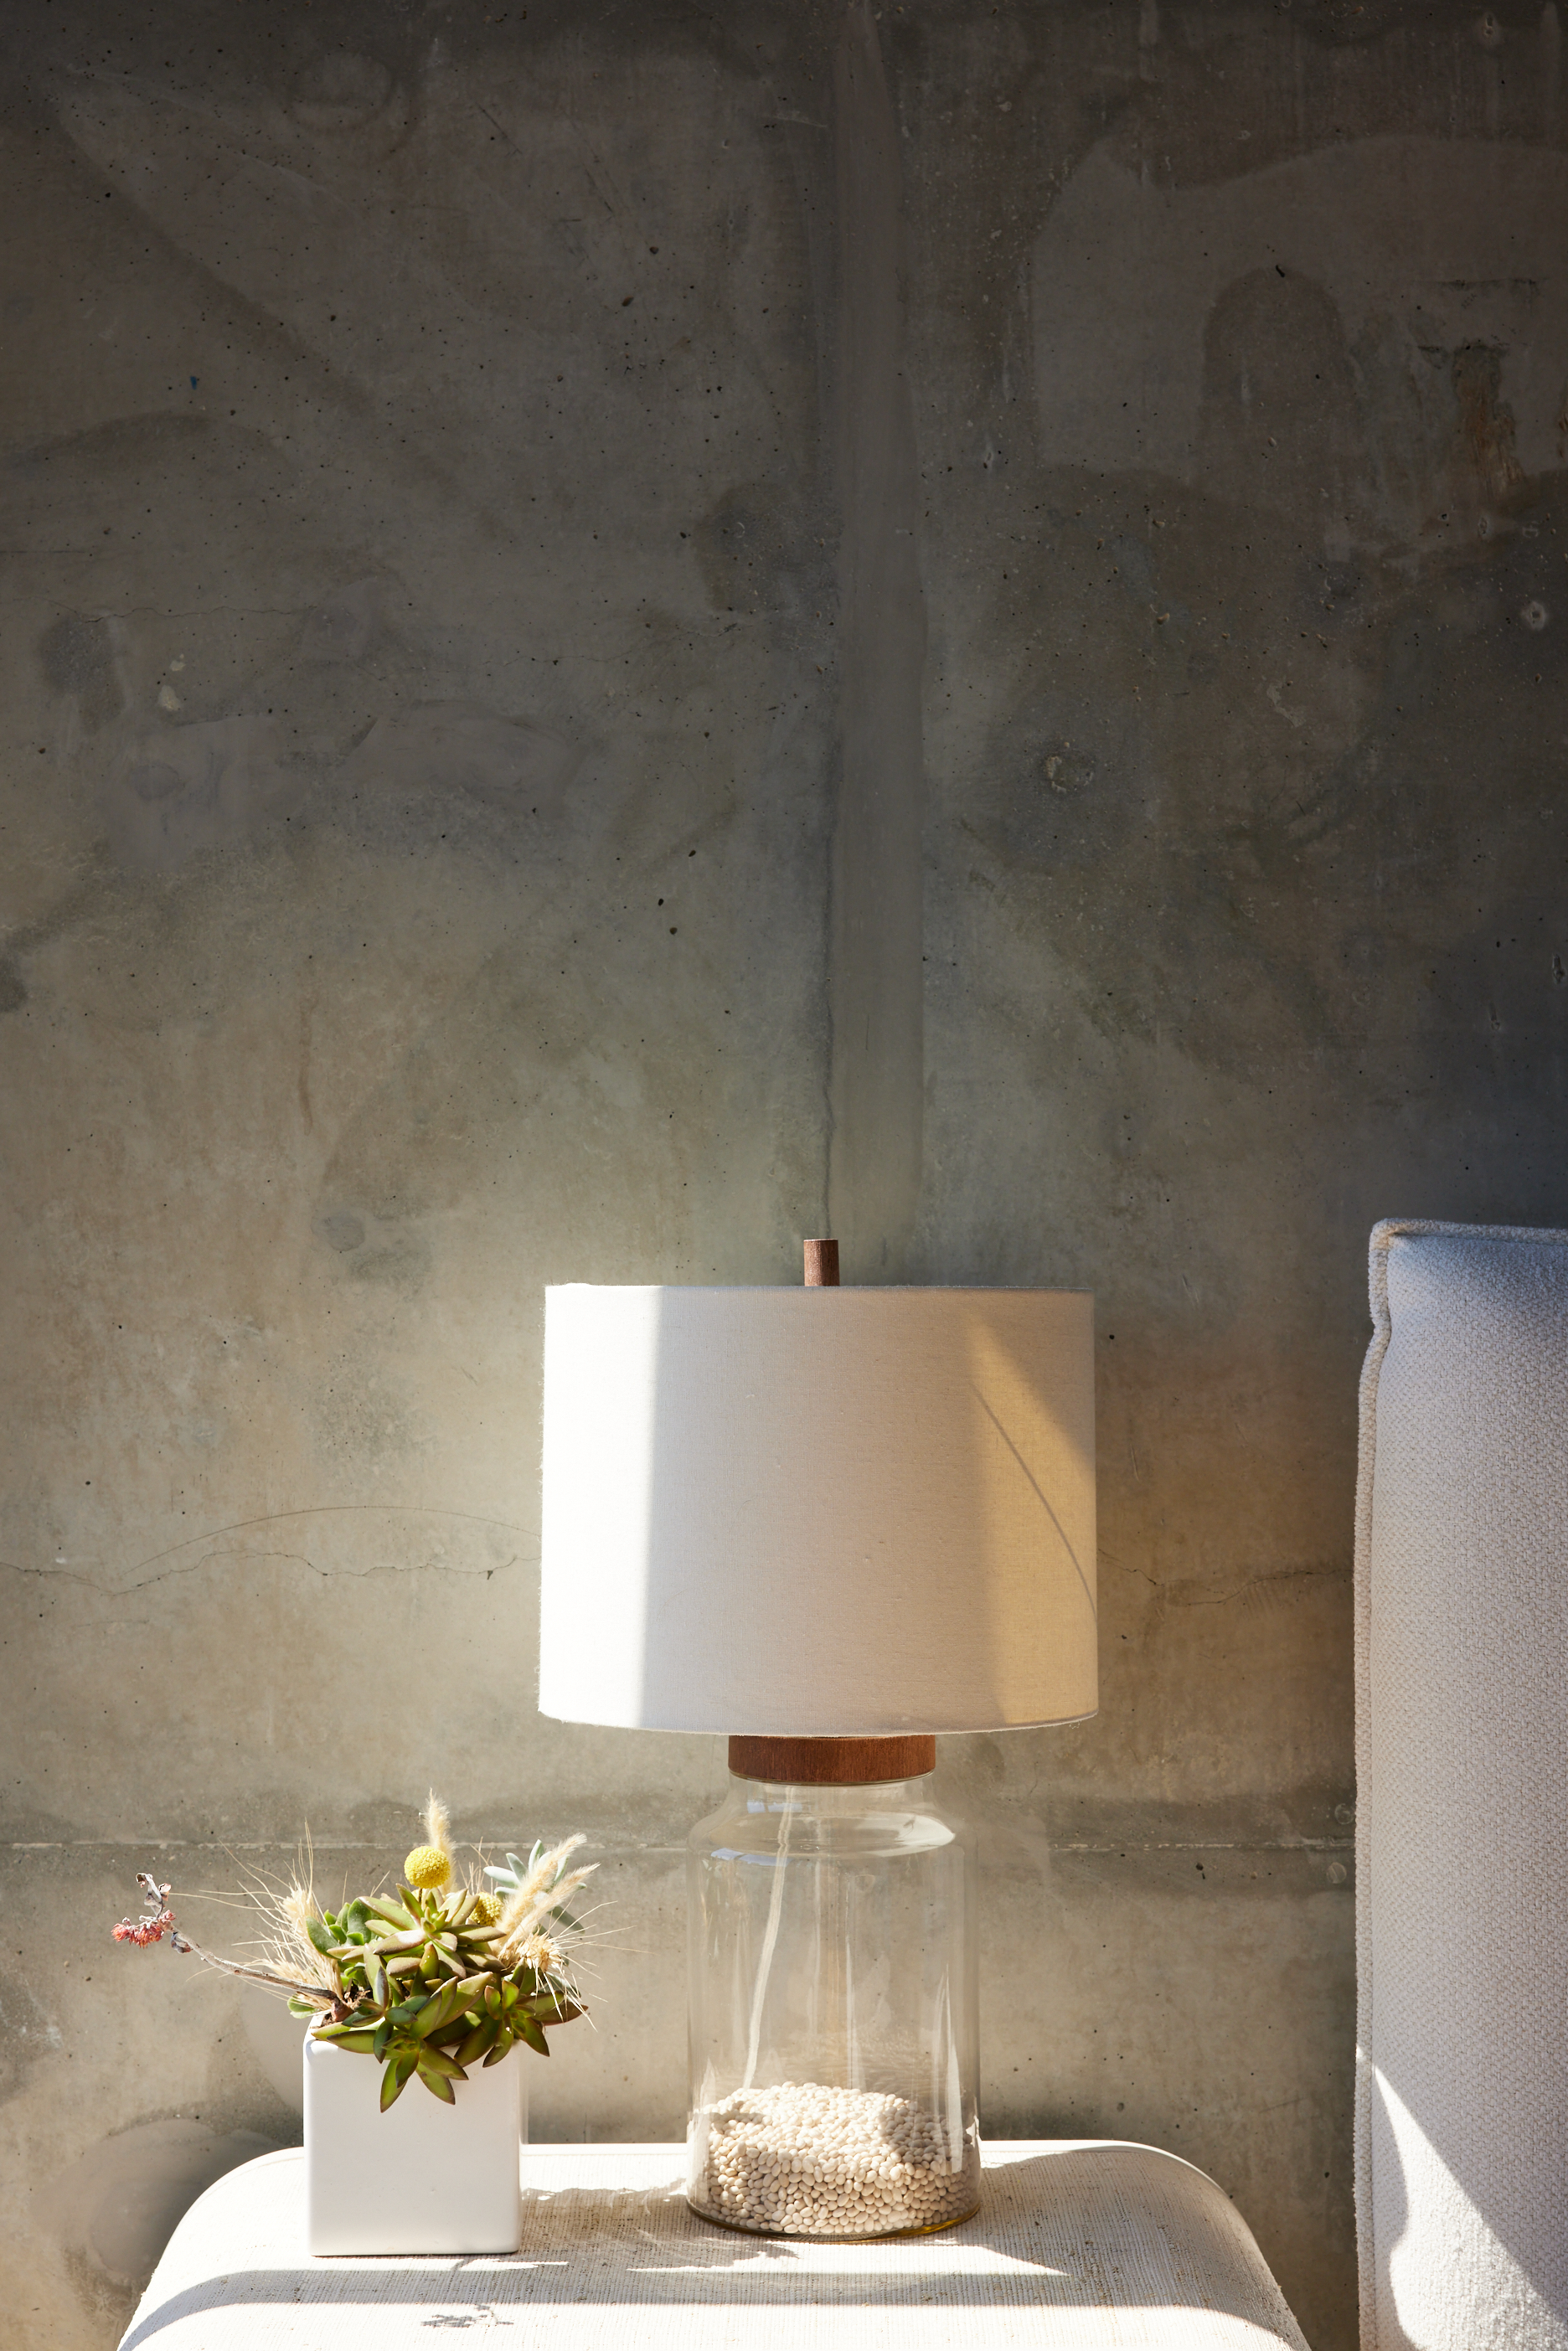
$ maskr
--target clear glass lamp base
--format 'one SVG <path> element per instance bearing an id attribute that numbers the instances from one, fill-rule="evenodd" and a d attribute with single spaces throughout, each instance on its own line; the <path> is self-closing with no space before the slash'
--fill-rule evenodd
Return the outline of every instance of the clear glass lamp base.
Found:
<path id="1" fill-rule="evenodd" d="M 980 2203 L 972 1844 L 935 1808 L 925 1776 L 844 1785 L 732 1778 L 726 1803 L 693 1832 L 688 1849 L 691 2096 L 686 2198 L 704 2219 L 753 2234 L 843 2240 L 933 2232 L 968 2218 Z"/>

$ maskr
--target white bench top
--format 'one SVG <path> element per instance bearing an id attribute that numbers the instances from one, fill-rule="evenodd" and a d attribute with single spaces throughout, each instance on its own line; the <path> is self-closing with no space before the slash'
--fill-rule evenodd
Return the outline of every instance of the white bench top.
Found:
<path id="1" fill-rule="evenodd" d="M 677 2146 L 531 2146 L 523 2147 L 523 2250 L 514 2255 L 313 2259 L 303 2251 L 304 2155 L 286 2149 L 242 2165 L 204 2192 L 177 2227 L 122 2343 L 130 2351 L 397 2351 L 460 2331 L 498 2351 L 1307 2351 L 1301 2336 L 1242 2218 L 1216 2184 L 1176 2156 L 1120 2142 L 996 2142 L 985 2147 L 986 2199 L 975 2218 L 938 2235 L 855 2243 L 812 2243 L 731 2233 L 693 2216 L 681 2192 L 685 2149 Z"/>

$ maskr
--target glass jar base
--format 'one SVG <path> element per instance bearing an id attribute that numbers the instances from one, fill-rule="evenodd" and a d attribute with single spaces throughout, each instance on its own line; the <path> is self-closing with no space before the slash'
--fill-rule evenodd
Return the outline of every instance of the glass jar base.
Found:
<path id="1" fill-rule="evenodd" d="M 787 2082 L 735 2092 L 695 2115 L 686 2197 L 694 2210 L 721 2225 L 766 2235 L 847 2240 L 923 2233 L 954 2225 L 976 2210 L 979 2198 L 979 2150 L 974 2136 L 951 2137 L 937 2116 L 911 2097 L 810 2083 Z"/>

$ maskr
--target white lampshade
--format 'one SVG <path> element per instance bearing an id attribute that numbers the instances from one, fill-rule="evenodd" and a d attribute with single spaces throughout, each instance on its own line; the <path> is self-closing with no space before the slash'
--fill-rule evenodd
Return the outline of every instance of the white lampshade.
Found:
<path id="1" fill-rule="evenodd" d="M 616 1726 L 805 1737 L 984 1729 L 1082 1719 L 1097 1707 L 1092 1297 L 1088 1293 L 977 1289 L 724 1289 L 570 1285 L 547 1290 L 540 1709 L 556 1718 Z"/>

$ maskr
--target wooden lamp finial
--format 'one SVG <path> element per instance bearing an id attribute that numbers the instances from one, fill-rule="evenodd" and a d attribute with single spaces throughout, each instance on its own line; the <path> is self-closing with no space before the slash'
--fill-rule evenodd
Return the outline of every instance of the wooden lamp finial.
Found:
<path id="1" fill-rule="evenodd" d="M 839 1245 L 836 1238 L 809 1238 L 804 1240 L 804 1284 L 808 1287 L 840 1286 Z"/>

